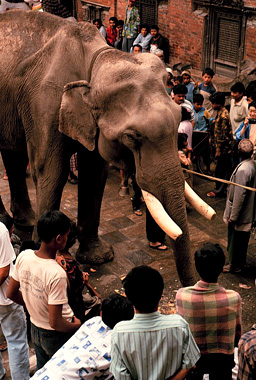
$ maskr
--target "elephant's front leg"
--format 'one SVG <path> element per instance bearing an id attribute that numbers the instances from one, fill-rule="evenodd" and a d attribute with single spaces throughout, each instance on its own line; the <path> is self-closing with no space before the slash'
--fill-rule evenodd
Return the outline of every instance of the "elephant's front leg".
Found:
<path id="1" fill-rule="evenodd" d="M 98 230 L 100 219 L 100 212 L 103 194 L 108 173 L 108 163 L 102 159 L 97 150 L 97 147 L 92 153 L 81 146 L 78 152 L 78 216 L 79 238 L 80 245 L 76 256 L 79 261 L 85 263 L 100 264 L 112 260 L 114 255 L 112 247 L 103 241 L 98 236 Z"/>

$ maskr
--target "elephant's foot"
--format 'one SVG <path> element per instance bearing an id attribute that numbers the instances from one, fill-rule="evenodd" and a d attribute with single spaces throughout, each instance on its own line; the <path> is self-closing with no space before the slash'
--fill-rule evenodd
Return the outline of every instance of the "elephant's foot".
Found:
<path id="1" fill-rule="evenodd" d="M 81 263 L 87 263 L 95 265 L 104 263 L 113 260 L 114 254 L 114 252 L 112 246 L 98 238 L 85 245 L 81 244 L 77 251 L 76 255 L 76 259 Z"/>

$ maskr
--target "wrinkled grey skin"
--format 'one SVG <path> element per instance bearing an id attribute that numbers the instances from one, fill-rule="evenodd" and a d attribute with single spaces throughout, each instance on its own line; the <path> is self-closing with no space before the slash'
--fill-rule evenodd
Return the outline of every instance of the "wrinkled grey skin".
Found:
<path id="1" fill-rule="evenodd" d="M 11 208 L 17 225 L 34 225 L 34 213 L 31 207 L 26 187 L 25 176 L 28 153 L 37 196 L 36 217 L 48 209 L 59 209 L 62 191 L 67 179 L 70 155 L 78 150 L 79 175 L 78 194 L 78 224 L 80 229 L 78 259 L 89 262 L 100 263 L 111 259 L 113 255 L 111 248 L 104 245 L 98 237 L 98 231 L 101 203 L 109 161 L 119 168 L 130 169 L 135 163 L 138 183 L 140 187 L 156 196 L 183 232 L 182 237 L 173 245 L 179 277 L 184 286 L 194 283 L 194 272 L 189 247 L 189 238 L 184 198 L 184 181 L 177 153 L 177 128 L 180 118 L 180 107 L 174 104 L 165 90 L 166 71 L 161 61 L 152 54 L 141 54 L 134 56 L 107 47 L 106 43 L 94 26 L 87 23 L 74 24 L 46 13 L 15 11 L 0 15 L 0 93 L 1 101 L 0 116 L 1 124 L 0 147 L 9 178 L 11 193 Z"/>

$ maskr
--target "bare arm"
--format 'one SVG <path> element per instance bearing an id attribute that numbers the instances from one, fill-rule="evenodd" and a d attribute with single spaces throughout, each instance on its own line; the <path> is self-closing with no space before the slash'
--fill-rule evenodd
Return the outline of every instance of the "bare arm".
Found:
<path id="1" fill-rule="evenodd" d="M 64 332 L 68 332 L 73 333 L 78 330 L 78 329 L 81 325 L 81 321 L 75 317 L 73 317 L 73 322 L 68 321 L 62 317 L 62 306 L 64 305 L 48 305 L 49 307 L 49 323 L 52 328 L 57 331 Z"/>
<path id="2" fill-rule="evenodd" d="M 4 267 L 0 268 L 0 287 L 4 282 L 7 278 L 8 278 L 10 269 L 10 264 Z"/>
<path id="3" fill-rule="evenodd" d="M 22 294 L 20 290 L 20 283 L 11 277 L 7 291 L 7 297 L 16 303 L 20 305 L 25 306 L 24 300 L 23 299 Z"/>
<path id="4" fill-rule="evenodd" d="M 88 289 L 91 296 L 97 296 L 100 300 L 101 298 L 101 297 L 97 291 L 90 285 L 89 280 L 89 273 L 85 272 L 83 272 L 83 277 L 84 283 L 87 288 Z"/>

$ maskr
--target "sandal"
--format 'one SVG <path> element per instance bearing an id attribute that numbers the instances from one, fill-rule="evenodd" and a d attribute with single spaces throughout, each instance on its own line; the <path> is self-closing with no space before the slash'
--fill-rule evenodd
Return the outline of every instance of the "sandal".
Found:
<path id="1" fill-rule="evenodd" d="M 169 247 L 162 243 L 157 244 L 159 245 L 153 246 L 152 246 L 150 242 L 149 246 L 150 248 L 155 249 L 161 251 L 165 251 L 169 249 Z"/>
<path id="2" fill-rule="evenodd" d="M 140 209 L 137 209 L 133 210 L 134 214 L 138 216 L 142 216 L 143 214 L 141 210 Z"/>
<path id="3" fill-rule="evenodd" d="M 207 197 L 215 198 L 216 196 L 216 192 L 215 194 L 212 190 L 211 192 L 207 193 Z"/>

